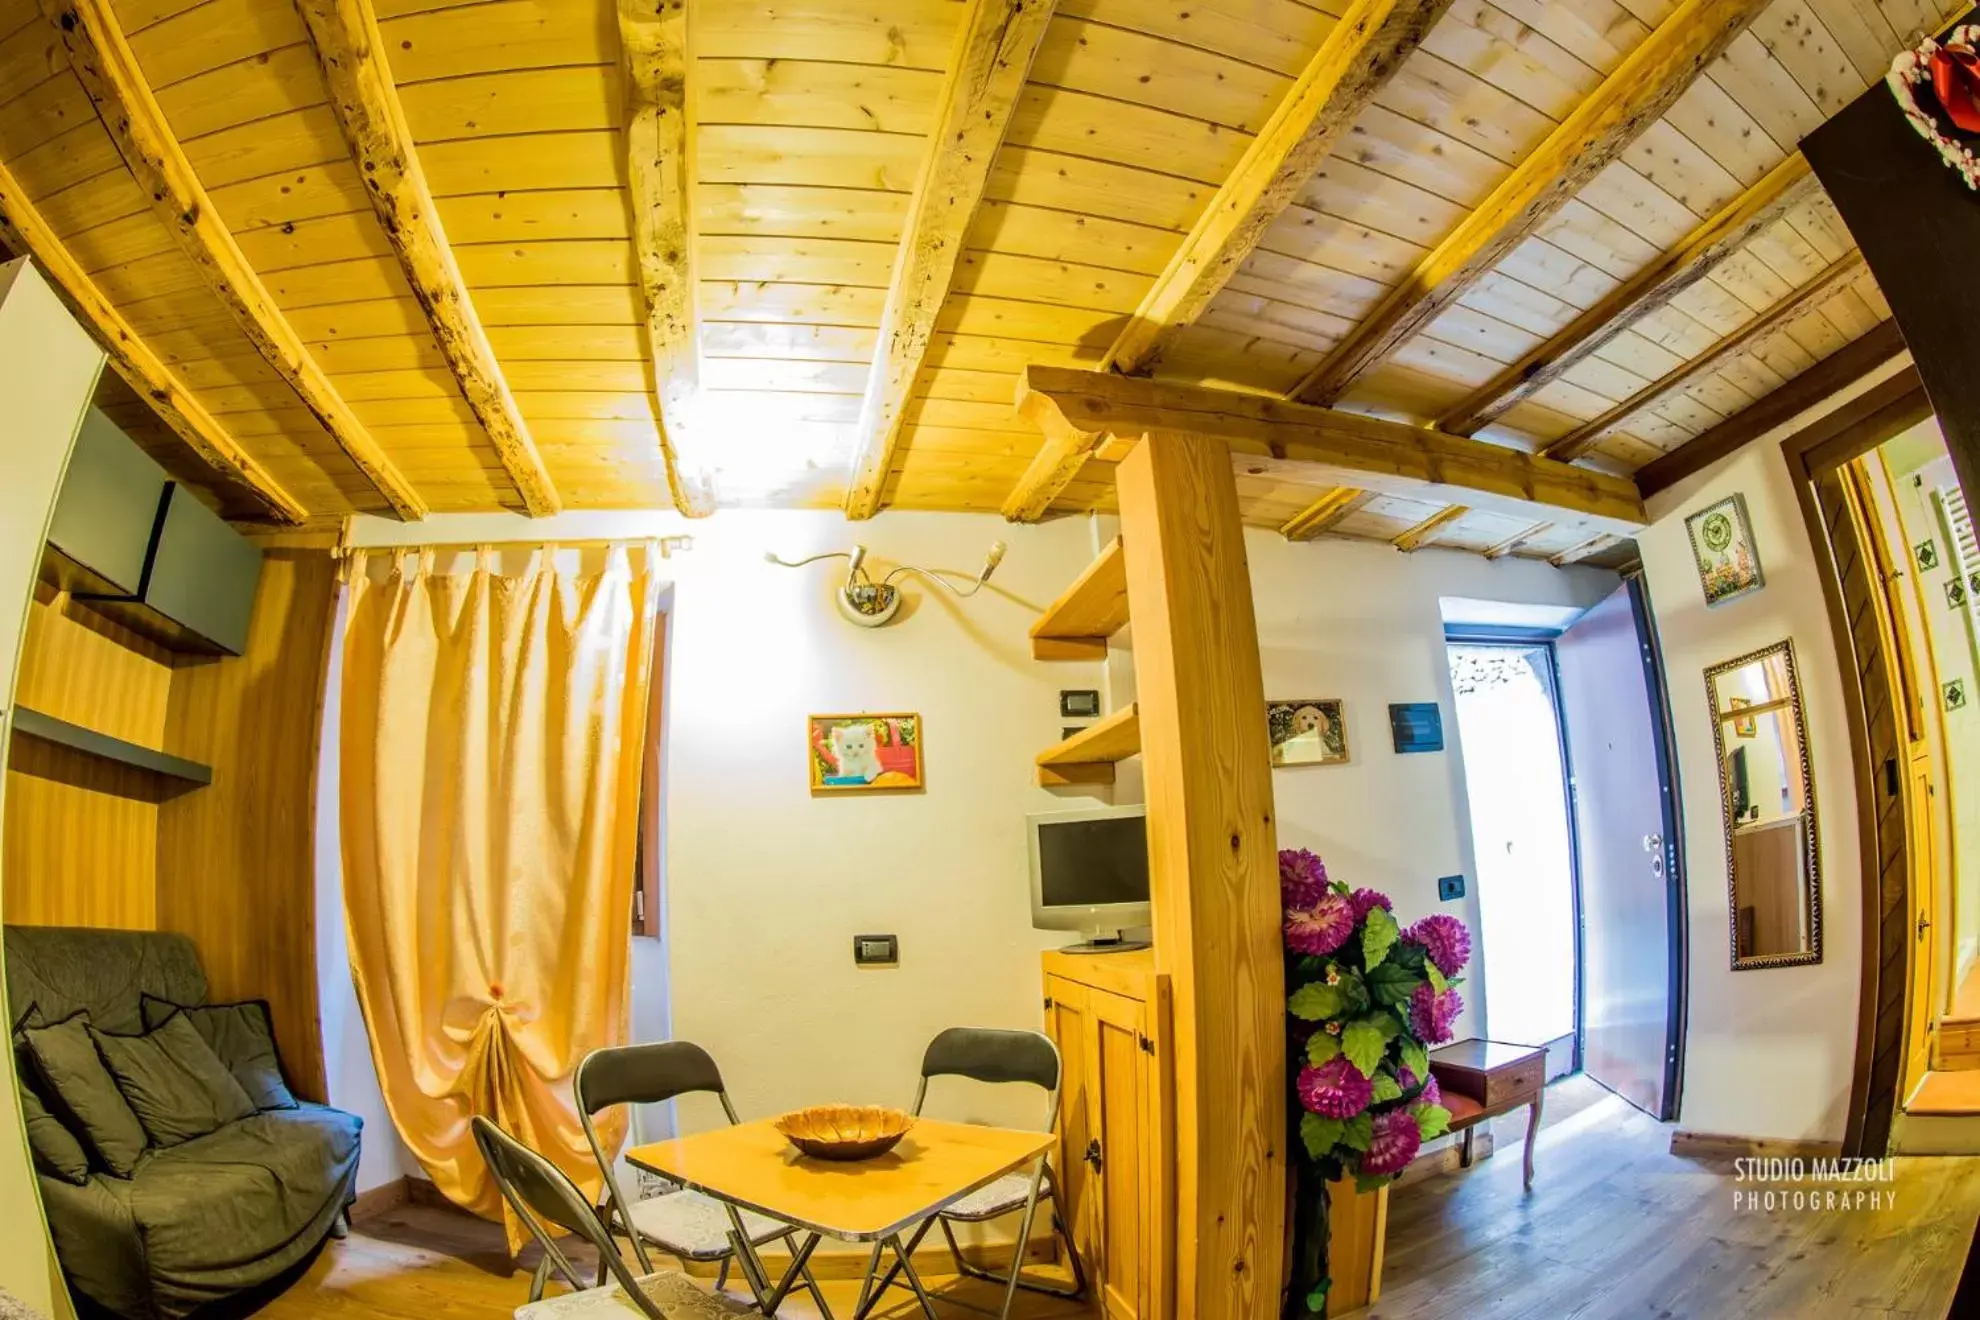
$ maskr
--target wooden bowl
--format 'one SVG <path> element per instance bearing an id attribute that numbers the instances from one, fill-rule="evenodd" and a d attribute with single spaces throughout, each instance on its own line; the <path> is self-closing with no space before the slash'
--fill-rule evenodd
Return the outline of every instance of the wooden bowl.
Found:
<path id="1" fill-rule="evenodd" d="M 914 1120 L 899 1109 L 875 1106 L 823 1105 L 787 1113 L 775 1120 L 775 1128 L 805 1155 L 832 1161 L 856 1161 L 874 1158 L 891 1150 L 906 1134 Z"/>

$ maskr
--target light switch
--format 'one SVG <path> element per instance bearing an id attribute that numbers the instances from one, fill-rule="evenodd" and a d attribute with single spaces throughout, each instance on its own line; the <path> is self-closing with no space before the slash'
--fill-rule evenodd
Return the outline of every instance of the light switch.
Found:
<path id="1" fill-rule="evenodd" d="M 891 934 L 855 935 L 853 943 L 855 963 L 860 966 L 890 966 L 898 964 L 898 938 Z"/>

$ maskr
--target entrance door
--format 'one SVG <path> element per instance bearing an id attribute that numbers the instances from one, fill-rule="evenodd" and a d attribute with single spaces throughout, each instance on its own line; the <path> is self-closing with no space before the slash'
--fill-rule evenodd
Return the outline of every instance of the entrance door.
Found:
<path id="1" fill-rule="evenodd" d="M 1583 934 L 1583 1067 L 1590 1076 L 1657 1119 L 1673 1118 L 1677 1094 L 1682 960 L 1676 940 L 1682 917 L 1674 795 L 1664 734 L 1663 693 L 1639 578 L 1631 580 L 1573 624 L 1556 642 L 1578 856 Z"/>

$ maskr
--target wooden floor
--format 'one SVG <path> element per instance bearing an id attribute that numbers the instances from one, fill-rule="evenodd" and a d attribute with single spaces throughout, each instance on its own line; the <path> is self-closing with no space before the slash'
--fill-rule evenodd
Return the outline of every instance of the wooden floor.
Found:
<path id="1" fill-rule="evenodd" d="M 1896 1319 L 1946 1317 L 1980 1214 L 1980 1159 L 1913 1158 L 1897 1160 L 1897 1180 L 1873 1189 L 1895 1198 L 1890 1208 L 1812 1213 L 1739 1208 L 1730 1164 L 1678 1158 L 1669 1154 L 1669 1131 L 1582 1077 L 1550 1087 L 1537 1153 L 1538 1180 L 1531 1196 L 1521 1194 L 1519 1159 L 1526 1111 L 1494 1121 L 1497 1155 L 1471 1169 L 1401 1187 L 1392 1196 L 1388 1262 L 1382 1301 L 1355 1315 L 1370 1320 L 1555 1320 L 1610 1317 Z M 446 1320 L 507 1315 L 524 1297 L 534 1249 L 513 1272 L 503 1258 L 497 1229 L 449 1210 L 415 1205 L 389 1212 L 326 1248 L 294 1285 L 259 1311 L 267 1320 Z M 1022 1294 L 1015 1315 L 1027 1320 L 1066 1320 L 1091 1314 L 1079 1305 Z M 951 1296 L 994 1306 L 996 1292 L 972 1281 L 941 1280 Z M 850 1315 L 855 1283 L 827 1281 L 828 1298 L 837 1314 Z M 903 1294 L 881 1314 L 897 1320 L 916 1314 L 912 1300 Z M 779 1314 L 815 1320 L 816 1310 L 799 1297 Z M 944 1317 L 976 1314 L 955 1305 L 941 1305 Z"/>

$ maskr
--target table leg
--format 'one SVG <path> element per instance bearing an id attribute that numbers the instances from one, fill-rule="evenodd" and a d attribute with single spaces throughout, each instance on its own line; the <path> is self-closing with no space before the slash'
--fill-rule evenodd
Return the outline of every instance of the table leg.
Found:
<path id="1" fill-rule="evenodd" d="M 1008 1320 L 1025 1262 L 1029 1241 L 1029 1236 L 1035 1215 L 1041 1182 L 1044 1157 L 1040 1156 L 1040 1171 L 1034 1174 L 1024 1208 L 1016 1240 L 1016 1249 L 1009 1271 L 1004 1298 L 998 1320 Z"/>
<path id="2" fill-rule="evenodd" d="M 886 1241 L 894 1252 L 902 1273 L 908 1282 L 928 1320 L 940 1320 L 911 1260 L 911 1251 L 903 1246 L 900 1236 L 896 1234 Z M 921 1235 L 917 1233 L 917 1241 Z"/>
<path id="3" fill-rule="evenodd" d="M 1460 1157 L 1460 1168 L 1470 1168 L 1473 1162 L 1473 1137 L 1475 1126 L 1463 1129 L 1461 1142 Z"/>
<path id="4" fill-rule="evenodd" d="M 767 1315 L 771 1312 L 765 1305 L 770 1288 L 767 1272 L 749 1237 L 736 1206 L 724 1203 L 732 1225 L 728 1237 L 737 1266 L 758 1307 Z"/>
<path id="5" fill-rule="evenodd" d="M 875 1277 L 878 1272 L 883 1246 L 882 1242 L 874 1242 L 868 1268 L 862 1282 L 861 1292 L 854 1313 L 854 1320 L 864 1320 L 873 1306 L 877 1304 L 879 1293 L 874 1288 Z"/>
<path id="6" fill-rule="evenodd" d="M 797 1248 L 789 1267 L 763 1306 L 765 1316 L 773 1315 L 800 1276 L 804 1274 L 810 1257 L 821 1239 L 821 1235 L 814 1232 L 808 1234 L 801 1246 Z M 823 1320 L 834 1320 L 823 1295 L 814 1290 L 814 1299 L 818 1304 Z"/>
<path id="7" fill-rule="evenodd" d="M 1541 1121 L 1544 1090 L 1536 1093 L 1531 1106 L 1528 1131 L 1525 1138 L 1524 1149 L 1524 1186 L 1526 1190 L 1531 1191 L 1534 1177 L 1534 1148 Z"/>

